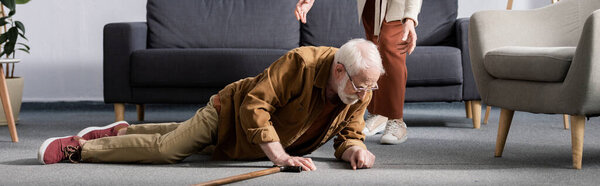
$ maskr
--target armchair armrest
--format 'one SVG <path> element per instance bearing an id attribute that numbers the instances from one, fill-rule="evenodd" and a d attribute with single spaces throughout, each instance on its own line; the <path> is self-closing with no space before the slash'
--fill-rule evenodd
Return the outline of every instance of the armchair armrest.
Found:
<path id="1" fill-rule="evenodd" d="M 463 100 L 477 100 L 481 99 L 477 90 L 477 89 L 471 68 L 471 63 L 469 51 L 468 36 L 469 22 L 469 18 L 460 18 L 455 22 L 456 36 L 457 42 L 456 40 L 457 46 L 461 51 L 462 55 L 463 81 Z"/>
<path id="2" fill-rule="evenodd" d="M 130 23 L 110 23 L 105 25 L 103 33 L 103 54 L 104 56 L 103 63 L 104 102 L 108 103 L 127 102 L 131 100 L 130 73 L 130 57 L 133 51 L 147 48 L 147 24 L 144 22 L 132 22 Z"/>
<path id="3" fill-rule="evenodd" d="M 577 47 L 576 52 L 564 82 L 562 91 L 560 96 L 564 102 L 569 104 L 564 104 L 570 114 L 585 115 L 589 116 L 592 115 L 596 116 L 600 114 L 600 10 L 596 10 L 585 21 Z"/>

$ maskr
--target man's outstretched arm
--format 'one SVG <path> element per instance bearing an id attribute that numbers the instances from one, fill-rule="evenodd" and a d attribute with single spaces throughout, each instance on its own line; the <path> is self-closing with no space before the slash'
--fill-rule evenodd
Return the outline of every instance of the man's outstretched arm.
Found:
<path id="1" fill-rule="evenodd" d="M 371 168 L 373 165 L 376 157 L 369 151 L 363 142 L 365 137 L 365 136 L 362 132 L 365 126 L 364 116 L 366 109 L 372 98 L 372 93 L 369 93 L 365 99 L 360 102 L 360 106 L 356 107 L 351 107 L 349 113 L 352 113 L 351 119 L 347 125 L 340 131 L 334 141 L 334 147 L 336 150 L 335 154 L 336 158 L 349 162 L 354 170 L 362 168 Z"/>
<path id="2" fill-rule="evenodd" d="M 280 142 L 269 142 L 267 143 L 261 143 L 260 146 L 267 156 L 275 165 L 286 166 L 300 166 L 306 171 L 311 171 L 316 170 L 316 167 L 310 158 L 299 157 L 295 156 L 291 156 L 285 152 Z"/>

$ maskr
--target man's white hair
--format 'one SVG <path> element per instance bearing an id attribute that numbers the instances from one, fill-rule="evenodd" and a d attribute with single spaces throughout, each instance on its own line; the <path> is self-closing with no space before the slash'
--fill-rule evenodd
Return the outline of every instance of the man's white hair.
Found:
<path id="1" fill-rule="evenodd" d="M 382 60 L 379 52 L 376 45 L 369 41 L 364 39 L 352 39 L 340 47 L 340 48 L 336 53 L 334 57 L 335 62 L 343 64 L 351 76 L 355 75 L 361 71 L 371 68 L 376 68 L 381 72 L 379 73 L 384 75 L 385 71 L 382 64 Z"/>

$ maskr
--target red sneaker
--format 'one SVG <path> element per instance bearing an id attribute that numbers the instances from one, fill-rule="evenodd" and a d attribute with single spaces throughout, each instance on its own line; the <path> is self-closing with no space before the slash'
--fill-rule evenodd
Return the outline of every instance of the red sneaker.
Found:
<path id="1" fill-rule="evenodd" d="M 78 163 L 81 158 L 81 147 L 78 140 L 81 137 L 75 136 L 67 136 L 63 137 L 59 137 L 51 138 L 45 140 L 39 149 L 38 154 L 38 161 L 43 164 L 52 164 L 60 162 L 67 159 L 74 163 Z"/>
<path id="2" fill-rule="evenodd" d="M 116 136 L 118 132 L 119 129 L 125 128 L 129 126 L 129 124 L 125 121 L 120 121 L 113 123 L 103 127 L 89 127 L 84 129 L 76 135 L 81 137 L 85 140 L 89 140 L 110 136 Z"/>

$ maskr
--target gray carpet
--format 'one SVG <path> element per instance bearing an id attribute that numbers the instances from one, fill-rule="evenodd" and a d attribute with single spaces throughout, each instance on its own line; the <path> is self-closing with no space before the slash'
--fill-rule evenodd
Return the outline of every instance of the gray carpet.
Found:
<path id="1" fill-rule="evenodd" d="M 498 121 L 499 109 L 493 109 L 488 123 L 478 130 L 472 129 L 471 120 L 465 118 L 464 103 L 410 103 L 406 105 L 405 119 L 409 126 L 409 140 L 401 145 L 378 145 L 379 135 L 367 138 L 366 144 L 377 157 L 374 168 L 354 171 L 349 168 L 349 164 L 335 160 L 331 143 L 325 145 L 309 156 L 313 158 L 318 169 L 312 172 L 292 173 L 280 173 L 237 183 L 233 185 L 453 185 L 596 185 L 599 180 L 598 173 L 600 166 L 600 137 L 596 136 L 600 131 L 600 119 L 593 118 L 587 122 L 583 159 L 583 170 L 572 170 L 570 130 L 563 130 L 562 116 L 516 112 L 502 159 L 493 157 Z M 264 169 L 272 164 L 268 161 L 247 162 L 225 161 L 209 161 L 208 155 L 193 155 L 181 163 L 170 165 L 158 165 L 63 163 L 48 165 L 39 165 L 36 156 L 39 145 L 48 137 L 73 135 L 86 126 L 110 124 L 114 118 L 111 106 L 92 102 L 77 103 L 24 103 L 18 126 L 20 143 L 12 143 L 6 126 L 0 126 L 0 185 L 187 185 L 238 174 Z M 146 115 L 147 122 L 182 121 L 193 115 L 198 105 L 148 105 Z M 135 108 L 129 104 L 125 119 L 135 121 Z"/>

